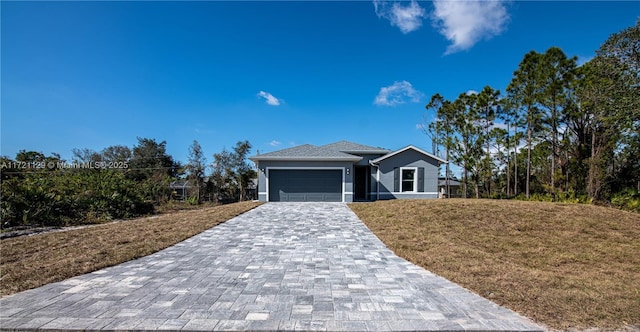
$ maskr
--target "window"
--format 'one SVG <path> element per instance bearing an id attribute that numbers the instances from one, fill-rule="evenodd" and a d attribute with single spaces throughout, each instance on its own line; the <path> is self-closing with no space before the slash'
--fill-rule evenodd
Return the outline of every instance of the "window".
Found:
<path id="1" fill-rule="evenodd" d="M 416 169 L 414 168 L 401 168 L 401 192 L 417 192 Z"/>

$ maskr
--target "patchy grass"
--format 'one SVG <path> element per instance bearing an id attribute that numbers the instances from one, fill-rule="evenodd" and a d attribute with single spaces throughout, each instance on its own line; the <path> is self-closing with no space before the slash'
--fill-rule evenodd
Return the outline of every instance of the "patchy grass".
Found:
<path id="1" fill-rule="evenodd" d="M 0 242 L 0 295 L 6 295 L 48 284 L 148 255 L 184 240 L 258 206 L 257 202 L 244 202 L 193 210 L 179 211 L 167 214 L 59 232 L 53 232 L 7 239 Z"/>
<path id="2" fill-rule="evenodd" d="M 618 328 L 640 324 L 640 214 L 590 205 L 494 200 L 450 199 L 446 200 L 398 200 L 350 204 L 351 208 L 380 239 L 398 255 L 540 323 L 556 329 L 581 328 Z"/>

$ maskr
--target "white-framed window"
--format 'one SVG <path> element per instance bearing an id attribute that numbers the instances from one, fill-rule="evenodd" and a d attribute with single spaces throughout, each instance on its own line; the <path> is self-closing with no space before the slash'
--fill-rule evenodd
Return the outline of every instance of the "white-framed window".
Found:
<path id="1" fill-rule="evenodd" d="M 400 170 L 400 192 L 417 192 L 417 167 L 401 167 Z"/>

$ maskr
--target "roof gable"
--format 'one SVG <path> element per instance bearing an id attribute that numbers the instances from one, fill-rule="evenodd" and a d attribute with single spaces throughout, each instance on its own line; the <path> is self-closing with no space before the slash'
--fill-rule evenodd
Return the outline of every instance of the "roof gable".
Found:
<path id="1" fill-rule="evenodd" d="M 448 163 L 447 161 L 434 155 L 427 152 L 412 145 L 410 145 L 406 147 L 395 151 L 380 157 L 370 162 L 376 164 L 384 160 L 404 152 L 408 150 L 412 150 L 429 157 L 441 163 Z"/>

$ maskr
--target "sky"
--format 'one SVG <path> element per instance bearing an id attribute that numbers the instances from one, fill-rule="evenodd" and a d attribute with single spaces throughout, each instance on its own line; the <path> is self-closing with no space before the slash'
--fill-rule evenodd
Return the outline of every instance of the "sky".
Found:
<path id="1" fill-rule="evenodd" d="M 253 146 L 253 153 L 263 153 L 303 144 L 321 145 L 343 140 L 390 149 L 412 145 L 431 151 L 431 143 L 419 126 L 435 117 L 424 108 L 433 94 L 439 93 L 450 100 L 469 90 L 480 91 L 486 85 L 504 91 L 523 56 L 531 50 L 542 52 L 557 45 L 569 56 L 577 56 L 579 64 L 589 60 L 608 36 L 634 24 L 640 15 L 639 1 L 409 1 L 387 2 L 377 1 L 211 1 L 177 2 L 159 1 L 41 2 L 1 1 L 0 154 L 12 158 L 21 149 L 60 154 L 70 161 L 73 147 L 99 150 L 112 145 L 135 146 L 138 137 L 166 141 L 167 151 L 177 160 L 187 162 L 189 146 L 197 139 L 211 163 L 213 154 L 247 139 Z"/>

